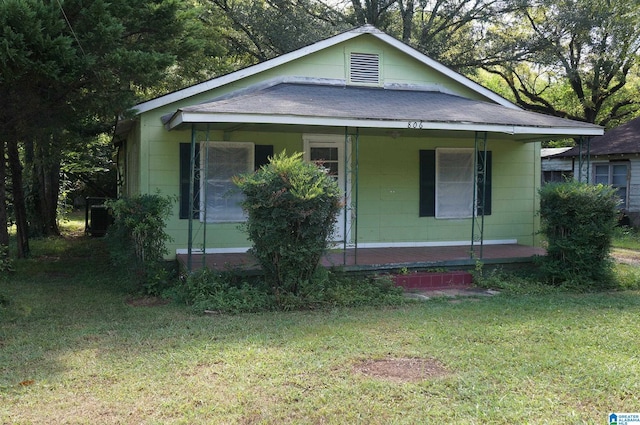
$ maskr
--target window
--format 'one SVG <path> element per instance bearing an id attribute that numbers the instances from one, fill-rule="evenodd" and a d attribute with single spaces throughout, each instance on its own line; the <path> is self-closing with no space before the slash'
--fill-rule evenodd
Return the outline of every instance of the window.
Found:
<path id="1" fill-rule="evenodd" d="M 339 173 L 339 148 L 330 146 L 322 147 L 311 146 L 309 149 L 309 157 L 310 161 L 319 163 L 326 169 L 328 174 L 336 181 L 338 181 Z"/>
<path id="2" fill-rule="evenodd" d="M 236 222 L 245 220 L 245 216 L 240 205 L 244 197 L 232 181 L 232 177 L 254 171 L 254 145 L 250 143 L 216 142 L 209 143 L 201 143 L 200 162 L 201 169 L 200 174 L 201 191 L 200 220 L 208 222 Z"/>
<path id="3" fill-rule="evenodd" d="M 436 218 L 467 218 L 472 216 L 473 210 L 473 192 L 474 174 L 473 169 L 474 163 L 473 156 L 474 150 L 470 149 L 436 149 Z"/>
<path id="4" fill-rule="evenodd" d="M 436 150 L 420 150 L 419 217 L 456 218 L 472 218 L 474 190 L 476 190 L 477 207 L 476 214 L 490 215 L 492 206 L 492 151 L 478 152 L 477 165 L 484 164 L 484 185 L 482 175 L 478 175 L 477 186 L 474 188 L 475 175 L 474 170 L 474 149 L 441 148 Z M 481 198 L 484 192 L 484 210 L 483 212 Z"/>
<path id="5" fill-rule="evenodd" d="M 190 215 L 189 210 L 190 202 L 189 198 L 190 190 L 190 173 L 191 143 L 180 143 L 179 150 L 180 200 L 179 219 L 188 219 Z M 201 174 L 200 169 L 202 163 L 200 159 L 201 143 L 195 143 L 195 163 L 193 203 L 194 209 L 190 217 L 199 220 L 202 214 L 200 209 L 205 205 L 200 203 L 200 191 L 202 188 L 200 181 Z M 254 170 L 269 163 L 269 158 L 273 156 L 274 152 L 274 145 L 254 145 Z M 230 145 L 239 146 L 253 146 L 249 143 L 233 143 Z M 215 142 L 220 146 L 222 142 Z"/>
<path id="6" fill-rule="evenodd" d="M 550 183 L 554 183 L 563 182 L 569 181 L 573 179 L 573 172 L 571 171 L 547 170 L 543 171 L 543 175 L 542 184 Z"/>
<path id="7" fill-rule="evenodd" d="M 620 208 L 627 208 L 628 204 L 628 163 L 624 162 L 610 162 L 612 163 L 600 164 L 594 164 L 594 183 L 609 185 L 616 189 L 621 200 Z"/>

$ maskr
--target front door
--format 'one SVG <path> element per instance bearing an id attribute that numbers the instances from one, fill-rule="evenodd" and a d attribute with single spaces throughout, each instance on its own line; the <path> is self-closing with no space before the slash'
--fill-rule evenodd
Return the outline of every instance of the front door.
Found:
<path id="1" fill-rule="evenodd" d="M 347 182 L 347 177 L 345 167 L 345 138 L 338 135 L 304 135 L 304 154 L 305 160 L 319 163 L 328 170 L 329 175 L 336 181 L 343 194 L 345 193 L 345 185 Z M 346 209 L 349 204 L 348 193 L 343 200 L 345 207 L 340 211 L 332 240 L 335 242 L 344 242 L 348 232 L 349 222 L 350 217 L 346 213 Z"/>

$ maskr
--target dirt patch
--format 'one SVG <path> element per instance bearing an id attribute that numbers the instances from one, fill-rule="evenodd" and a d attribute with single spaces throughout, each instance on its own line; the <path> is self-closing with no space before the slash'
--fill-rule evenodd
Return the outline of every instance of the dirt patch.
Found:
<path id="1" fill-rule="evenodd" d="M 354 371 L 367 376 L 401 383 L 404 382 L 418 382 L 432 378 L 437 378 L 450 375 L 450 373 L 439 361 L 432 359 L 410 358 L 389 358 L 391 359 L 367 360 L 360 362 L 354 366 Z"/>
<path id="2" fill-rule="evenodd" d="M 166 299 L 160 297 L 148 296 L 143 296 L 145 297 L 130 298 L 126 300 L 126 304 L 135 307 L 152 307 L 165 305 L 169 303 L 170 301 Z"/>
<path id="3" fill-rule="evenodd" d="M 618 248 L 613 248 L 611 255 L 616 262 L 631 265 L 636 266 L 640 265 L 640 252 L 637 251 Z"/>

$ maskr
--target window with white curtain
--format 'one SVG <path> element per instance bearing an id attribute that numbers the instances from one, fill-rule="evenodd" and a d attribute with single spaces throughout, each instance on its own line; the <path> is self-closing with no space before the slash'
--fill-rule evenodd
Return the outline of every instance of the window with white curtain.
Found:
<path id="1" fill-rule="evenodd" d="M 473 216 L 474 167 L 474 149 L 442 148 L 436 149 L 436 218 L 469 218 Z"/>
<path id="2" fill-rule="evenodd" d="M 210 142 L 201 144 L 200 160 L 201 172 L 200 221 L 205 221 L 209 223 L 220 222 L 238 222 L 246 219 L 240 204 L 245 198 L 231 180 L 235 176 L 254 171 L 254 144 L 243 142 Z"/>

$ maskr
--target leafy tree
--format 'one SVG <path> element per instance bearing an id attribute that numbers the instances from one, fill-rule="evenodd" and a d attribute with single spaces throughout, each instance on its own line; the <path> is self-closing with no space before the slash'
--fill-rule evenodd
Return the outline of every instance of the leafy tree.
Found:
<path id="1" fill-rule="evenodd" d="M 183 26 L 181 35 L 173 39 L 167 46 L 168 50 L 174 52 L 176 60 L 171 66 L 164 71 L 163 78 L 155 81 L 153 85 L 140 86 L 136 87 L 137 94 L 144 99 L 153 98 L 215 77 L 235 70 L 242 65 L 222 41 L 227 30 L 226 26 L 228 23 L 223 13 L 209 6 L 209 0 L 182 0 L 176 16 Z"/>
<path id="2" fill-rule="evenodd" d="M 228 45 L 228 51 L 235 56 L 239 67 L 263 61 L 308 45 L 348 28 L 348 24 L 341 19 L 341 15 L 332 8 L 317 1 L 310 0 L 211 0 L 213 14 L 221 11 L 227 22 L 223 35 Z"/>
<path id="3" fill-rule="evenodd" d="M 352 0 L 349 2 L 353 11 L 353 20 L 358 25 L 370 24 L 380 29 L 387 28 L 391 20 L 391 11 L 393 11 L 397 5 L 398 1 L 396 0 Z M 409 3 L 413 4 L 413 1 L 409 1 Z M 402 0 L 398 3 L 402 4 Z"/>
<path id="4" fill-rule="evenodd" d="M 495 27 L 488 50 L 501 57 L 500 62 L 486 69 L 501 76 L 518 104 L 530 110 L 607 126 L 632 117 L 638 109 L 637 90 L 627 91 L 628 81 L 637 71 L 640 42 L 640 3 L 636 1 L 615 0 L 512 0 L 513 13 L 505 14 L 499 27 Z"/>
<path id="5" fill-rule="evenodd" d="M 487 25 L 507 9 L 504 2 L 492 0 L 439 0 L 431 1 L 399 0 L 350 0 L 334 1 L 312 0 L 210 0 L 214 14 L 221 13 L 226 17 L 228 29 L 224 33 L 229 52 L 235 57 L 238 67 L 262 61 L 313 43 L 317 41 L 356 26 L 371 24 L 415 47 L 424 53 L 458 70 L 470 71 L 481 64 L 493 61 L 494 57 L 479 57 L 486 34 Z"/>
<path id="6" fill-rule="evenodd" d="M 51 2 L 40 0 L 7 0 L 0 3 L 0 98 L 4 99 L 0 117 L 5 124 L 0 132 L 0 140 L 5 143 L 10 165 L 15 218 L 18 229 L 18 255 L 28 255 L 28 223 L 26 202 L 30 202 L 30 209 L 39 214 L 39 218 L 30 217 L 37 234 L 57 234 L 56 209 L 58 196 L 60 168 L 64 151 L 72 151 L 95 136 L 112 128 L 116 117 L 136 103 L 141 88 L 152 86 L 163 80 L 167 69 L 175 62 L 177 50 L 186 55 L 190 52 L 180 38 L 184 28 L 184 21 L 179 19 L 181 3 L 176 0 L 99 0 L 88 3 L 78 0 Z M 24 176 L 29 179 L 27 195 L 22 193 Z"/>
<path id="7" fill-rule="evenodd" d="M 495 21 L 497 17 L 509 10 L 511 6 L 504 2 L 492 0 L 438 0 L 426 1 L 404 0 L 345 0 L 336 2 L 332 2 L 334 9 L 339 11 L 345 21 L 357 26 L 371 24 L 410 45 L 429 56 L 455 69 L 471 73 L 475 66 L 490 62 L 495 58 L 479 55 L 485 39 L 488 25 Z"/>
<path id="8" fill-rule="evenodd" d="M 509 5 L 502 2 L 491 0 L 480 1 L 476 0 L 436 0 L 427 2 L 421 0 L 415 9 L 414 26 L 414 36 L 416 48 L 431 57 L 440 61 L 457 70 L 468 72 L 475 72 L 475 68 L 483 64 L 492 62 L 495 58 L 487 55 L 480 55 L 487 35 L 487 28 L 495 22 L 496 18 L 509 11 Z"/>

